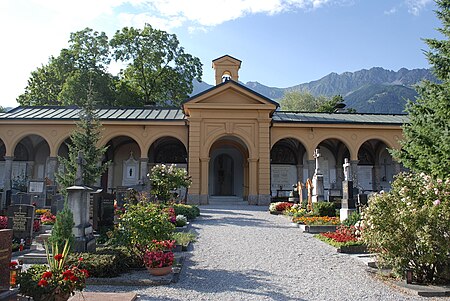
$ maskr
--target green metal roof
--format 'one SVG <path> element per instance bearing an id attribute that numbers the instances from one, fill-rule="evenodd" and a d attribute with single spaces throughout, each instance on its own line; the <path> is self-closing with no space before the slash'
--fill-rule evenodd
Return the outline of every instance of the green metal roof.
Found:
<path id="1" fill-rule="evenodd" d="M 275 111 L 272 117 L 274 123 L 341 124 L 372 124 L 401 125 L 408 121 L 407 115 L 365 114 L 337 113 L 290 112 L 280 111 Z M 145 121 L 177 121 L 184 120 L 185 116 L 181 109 L 173 108 L 158 108 L 154 107 L 134 108 L 125 107 L 121 108 L 101 108 L 96 110 L 98 117 L 102 120 Z M 77 107 L 49 106 L 34 106 L 32 107 L 18 107 L 6 113 L 0 113 L 0 120 L 77 120 L 81 109 Z"/>
<path id="2" fill-rule="evenodd" d="M 376 114 L 365 114 L 343 113 L 328 113 L 306 112 L 290 112 L 276 111 L 273 115 L 273 122 L 278 123 L 303 123 L 336 124 L 376 124 L 401 125 L 408 121 L 407 115 L 398 115 Z"/>
<path id="3" fill-rule="evenodd" d="M 102 108 L 95 110 L 100 120 L 129 120 L 127 121 L 154 120 L 159 121 L 166 120 L 170 121 L 175 120 L 184 120 L 184 115 L 181 109 L 167 108 Z M 10 119 L 33 120 L 78 120 L 81 109 L 77 107 L 49 106 L 36 106 L 34 107 L 18 107 L 6 113 L 0 113 L 0 120 Z"/>

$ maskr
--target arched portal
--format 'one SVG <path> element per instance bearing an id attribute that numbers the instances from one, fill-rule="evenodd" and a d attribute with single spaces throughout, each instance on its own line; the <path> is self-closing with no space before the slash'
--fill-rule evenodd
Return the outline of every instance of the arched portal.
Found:
<path id="1" fill-rule="evenodd" d="M 230 199 L 236 198 L 245 199 L 248 194 L 248 150 L 244 143 L 238 138 L 229 136 L 218 139 L 211 147 L 210 151 L 209 178 L 208 176 L 209 187 L 208 192 L 211 199 L 217 198 Z"/>

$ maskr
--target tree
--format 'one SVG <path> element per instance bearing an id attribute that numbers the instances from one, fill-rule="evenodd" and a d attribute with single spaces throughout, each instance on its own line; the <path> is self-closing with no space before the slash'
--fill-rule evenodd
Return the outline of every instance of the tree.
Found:
<path id="1" fill-rule="evenodd" d="M 180 105 L 181 101 L 185 100 L 192 91 L 194 78 L 201 81 L 202 71 L 202 65 L 199 59 L 189 54 L 185 53 L 184 48 L 179 46 L 179 42 L 176 35 L 152 28 L 149 24 L 146 24 L 142 30 L 131 27 L 125 27 L 121 31 L 117 31 L 110 43 L 113 49 L 113 55 L 115 60 L 129 63 L 127 67 L 120 73 L 120 80 L 125 82 L 131 89 L 141 97 L 141 101 L 140 105 L 149 104 L 153 105 L 156 104 L 165 106 L 170 105 Z"/>
<path id="2" fill-rule="evenodd" d="M 103 173 L 107 167 L 107 163 L 100 164 L 107 147 L 98 147 L 97 145 L 100 138 L 100 133 L 101 125 L 95 113 L 92 102 L 91 92 L 88 92 L 88 98 L 80 114 L 80 119 L 75 130 L 71 135 L 71 142 L 68 146 L 69 150 L 69 158 L 58 157 L 59 162 L 64 165 L 64 169 L 57 173 L 57 180 L 63 191 L 68 187 L 74 185 L 75 183 L 77 167 L 77 160 L 79 151 L 82 151 L 84 157 L 85 163 L 82 176 L 85 185 L 94 185 L 96 181 Z"/>
<path id="3" fill-rule="evenodd" d="M 325 97 L 321 96 L 316 97 L 309 92 L 305 91 L 291 91 L 285 93 L 283 97 L 280 101 L 281 108 L 286 111 L 294 111 L 313 112 L 317 111 L 321 103 L 325 101 Z"/>
<path id="4" fill-rule="evenodd" d="M 440 82 L 436 83 L 428 81 L 423 81 L 416 89 L 419 95 L 418 100 L 414 103 L 410 101 L 407 106 L 407 111 L 409 114 L 409 122 L 403 126 L 403 132 L 404 138 L 401 142 L 401 150 L 396 150 L 392 151 L 395 158 L 399 160 L 405 166 L 414 171 L 426 173 L 434 177 L 445 178 L 450 178 L 450 63 L 450 0 L 437 0 L 436 2 L 439 9 L 436 13 L 443 26 L 437 30 L 445 36 L 446 40 L 426 39 L 425 40 L 431 50 L 425 52 L 428 60 L 432 66 L 432 71 Z"/>
<path id="5" fill-rule="evenodd" d="M 348 108 L 344 109 L 345 106 L 344 99 L 341 95 L 336 95 L 329 99 L 327 100 L 321 104 L 317 110 L 317 112 L 326 112 L 330 113 L 339 112 L 343 112 L 356 113 L 356 109 Z"/>
<path id="6" fill-rule="evenodd" d="M 72 33 L 71 32 L 68 49 L 62 49 L 58 57 L 50 57 L 48 64 L 43 66 L 32 72 L 24 93 L 18 97 L 17 101 L 22 105 L 84 105 L 80 102 L 87 99 L 87 91 L 86 87 L 90 84 L 92 89 L 96 92 L 94 102 L 98 104 L 110 105 L 114 104 L 115 95 L 114 97 L 115 79 L 106 71 L 110 61 L 108 37 L 103 33 L 99 33 L 88 28 L 78 32 Z"/>
<path id="7" fill-rule="evenodd" d="M 69 246 L 71 247 L 75 239 L 72 230 L 74 223 L 73 214 L 71 210 L 70 210 L 66 200 L 63 210 L 57 213 L 55 223 L 52 229 L 51 235 L 49 238 L 49 243 L 53 246 L 58 245 L 58 249 L 61 251 L 67 239 L 69 242 Z"/>

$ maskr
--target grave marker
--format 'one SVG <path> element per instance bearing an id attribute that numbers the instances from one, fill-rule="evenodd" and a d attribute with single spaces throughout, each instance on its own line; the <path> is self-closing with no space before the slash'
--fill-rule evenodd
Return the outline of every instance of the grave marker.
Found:
<path id="1" fill-rule="evenodd" d="M 8 228 L 13 230 L 13 238 L 19 241 L 24 238 L 27 246 L 31 245 L 33 230 L 35 207 L 31 205 L 21 204 L 16 205 L 11 205 L 8 209 Z"/>

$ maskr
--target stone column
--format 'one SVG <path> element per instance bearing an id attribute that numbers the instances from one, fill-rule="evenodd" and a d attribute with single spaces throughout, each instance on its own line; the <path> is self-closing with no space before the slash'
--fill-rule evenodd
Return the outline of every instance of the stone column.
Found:
<path id="1" fill-rule="evenodd" d="M 201 168 L 200 173 L 200 199 L 199 197 L 200 204 L 207 204 L 209 203 L 208 199 L 209 191 L 209 164 L 210 158 L 208 157 L 203 157 L 199 159 L 201 164 L 200 163 Z"/>
<path id="2" fill-rule="evenodd" d="M 12 165 L 14 157 L 12 156 L 5 156 L 4 175 L 3 181 L 4 185 L 4 193 L 2 193 L 1 207 L 6 209 L 10 204 L 11 202 L 12 176 Z"/>
<path id="3" fill-rule="evenodd" d="M 259 129 L 259 136 L 254 138 L 255 142 L 259 140 L 258 145 L 258 149 L 257 174 L 257 185 L 258 205 L 269 205 L 271 200 L 270 187 L 271 182 L 270 180 L 271 176 L 270 165 L 270 119 L 262 118 L 258 119 Z"/>
<path id="4" fill-rule="evenodd" d="M 256 158 L 248 158 L 249 166 L 249 190 L 248 203 L 252 205 L 256 205 L 258 204 L 257 185 L 257 167 L 258 159 Z"/>
<path id="5" fill-rule="evenodd" d="M 108 193 L 112 193 L 112 191 L 114 187 L 114 162 L 112 161 L 108 164 L 107 173 L 107 187 Z"/>
<path id="6" fill-rule="evenodd" d="M 302 182 L 302 183 L 304 182 L 303 177 L 303 164 L 297 164 L 296 167 L 297 176 L 297 180 L 298 182 Z"/>
<path id="7" fill-rule="evenodd" d="M 187 202 L 190 204 L 200 204 L 200 187 L 201 183 L 200 174 L 200 145 L 201 123 L 202 118 L 195 118 L 191 117 L 188 119 L 189 125 L 189 140 L 188 161 L 189 163 L 188 168 L 188 172 L 191 177 L 192 183 L 189 189 L 188 197 Z"/>
<path id="8" fill-rule="evenodd" d="M 314 175 L 315 165 L 315 160 L 307 160 L 308 166 L 308 178 L 311 179 L 312 179 Z"/>
<path id="9" fill-rule="evenodd" d="M 148 164 L 148 158 L 140 158 L 140 176 L 143 185 L 145 185 L 148 183 L 148 179 L 147 175 L 149 171 L 148 172 L 148 167 L 147 162 Z"/>
<path id="10" fill-rule="evenodd" d="M 358 166 L 359 160 L 351 160 L 350 162 L 351 166 L 351 170 L 352 174 L 351 175 L 351 179 L 348 179 L 353 181 L 353 185 L 354 187 L 358 187 Z"/>
<path id="11" fill-rule="evenodd" d="M 57 157 L 48 157 L 46 163 L 46 172 L 45 177 L 47 177 L 52 183 L 53 184 L 55 183 L 57 166 Z"/>
<path id="12" fill-rule="evenodd" d="M 372 183 L 373 181 L 372 188 L 372 189 L 376 191 L 380 190 L 381 184 L 381 166 L 377 164 L 378 165 L 374 165 L 373 172 L 373 178 Z"/>

